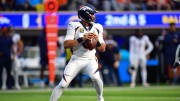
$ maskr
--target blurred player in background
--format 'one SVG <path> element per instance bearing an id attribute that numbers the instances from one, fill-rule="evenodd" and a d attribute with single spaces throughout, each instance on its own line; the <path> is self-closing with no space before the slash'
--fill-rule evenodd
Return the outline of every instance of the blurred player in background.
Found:
<path id="1" fill-rule="evenodd" d="M 136 33 L 135 36 L 131 36 L 130 39 L 130 62 L 131 66 L 133 69 L 131 77 L 131 82 L 130 87 L 133 88 L 135 87 L 136 83 L 136 77 L 138 68 L 140 65 L 141 69 L 142 83 L 145 87 L 149 86 L 149 84 L 147 82 L 147 68 L 146 70 L 147 57 L 153 49 L 153 45 L 149 39 L 149 37 L 145 35 L 143 35 L 142 31 L 139 29 L 137 29 L 135 33 Z"/>
<path id="2" fill-rule="evenodd" d="M 13 49 L 14 49 L 13 46 L 13 42 L 11 37 L 8 33 L 8 26 L 4 26 L 1 28 L 0 41 L 0 86 L 2 86 L 2 81 L 3 83 L 2 79 L 3 69 L 4 68 L 6 69 L 7 79 L 7 85 L 8 89 L 12 89 L 13 85 L 13 79 L 11 74 L 12 66 L 12 57 L 14 61 L 15 55 L 15 53 Z M 6 81 L 5 84 L 6 86 Z M 1 88 L 4 89 L 6 88 Z"/>
<path id="3" fill-rule="evenodd" d="M 40 50 L 40 62 L 41 66 L 40 73 L 40 87 L 43 88 L 44 88 L 45 83 L 44 82 L 44 72 L 46 68 L 48 65 L 48 55 L 47 46 L 46 35 L 45 28 L 44 28 L 38 39 L 38 43 Z"/>
<path id="4" fill-rule="evenodd" d="M 54 89 L 51 96 L 50 101 L 57 101 L 57 100 L 62 94 L 64 88 L 68 87 L 68 86 L 72 80 L 80 71 L 84 72 L 88 74 L 92 80 L 95 86 L 97 93 L 98 97 L 98 101 L 104 101 L 103 94 L 103 83 L 100 77 L 100 75 L 98 69 L 98 63 L 97 59 L 95 55 L 96 51 L 96 49 L 91 50 L 84 48 L 82 44 L 86 39 L 90 39 L 93 37 L 98 41 L 97 44 L 97 49 L 102 52 L 105 51 L 105 46 L 106 46 L 104 42 L 102 32 L 103 34 L 103 28 L 101 24 L 95 23 L 95 15 L 93 15 L 97 12 L 93 6 L 88 4 L 89 5 L 83 6 L 82 5 L 78 11 L 78 17 L 79 17 L 81 21 L 75 22 L 70 22 L 67 29 L 67 32 L 64 43 L 64 48 L 73 48 L 73 56 L 72 54 L 71 59 L 69 62 L 66 66 L 64 72 L 63 77 L 60 83 Z"/>
<path id="5" fill-rule="evenodd" d="M 108 84 L 113 84 L 117 83 L 117 86 L 122 86 L 122 83 L 119 77 L 119 73 L 118 70 L 119 64 L 121 57 L 121 55 L 120 55 L 117 42 L 113 40 L 112 36 L 111 36 L 106 33 L 108 32 L 104 30 L 103 35 L 106 45 L 106 51 L 104 52 L 99 52 L 100 58 L 101 61 L 103 66 L 102 71 L 102 73 L 104 84 L 110 85 Z"/>
<path id="6" fill-rule="evenodd" d="M 19 57 L 20 56 L 24 46 L 23 41 L 22 42 L 20 34 L 14 32 L 14 29 L 13 31 L 12 26 L 9 26 L 8 31 L 9 29 L 9 34 L 11 34 L 14 47 L 13 46 L 14 53 L 15 51 L 15 56 L 13 62 L 12 61 L 13 65 L 12 63 L 12 69 L 14 77 L 15 83 L 15 87 L 16 89 L 20 89 L 19 82 L 19 72 L 21 68 L 21 63 Z"/>
<path id="7" fill-rule="evenodd" d="M 12 38 L 13 43 L 13 47 L 14 57 L 12 57 L 12 70 L 14 78 L 15 86 L 15 88 L 19 90 L 20 89 L 19 80 L 19 73 L 21 70 L 20 71 L 21 67 L 21 63 L 19 57 L 23 49 L 24 45 L 22 39 L 21 41 L 21 37 L 17 32 L 16 34 L 12 28 L 12 26 L 8 26 L 7 29 L 8 33 Z M 4 71 L 3 74 L 3 83 L 2 88 L 5 89 L 6 89 L 6 80 L 7 78 L 5 74 L 6 74 L 6 71 Z"/>
<path id="8" fill-rule="evenodd" d="M 166 75 L 168 75 L 169 78 L 167 79 L 171 82 L 169 83 L 174 83 L 172 82 L 173 76 L 173 67 L 172 69 L 175 59 L 176 50 L 178 45 L 179 43 L 180 45 L 180 36 L 179 32 L 176 31 L 176 26 L 174 22 L 171 22 L 170 24 L 168 33 L 165 35 L 164 44 L 165 42 L 165 60 L 166 72 L 167 70 Z"/>
<path id="9" fill-rule="evenodd" d="M 155 40 L 155 44 L 156 56 L 159 62 L 159 68 L 157 68 L 157 78 L 156 79 L 158 82 L 159 83 L 161 78 L 163 78 L 163 81 L 166 77 L 167 78 L 165 74 L 165 60 L 164 56 L 165 52 L 164 42 L 165 36 L 167 32 L 165 29 L 163 29 L 160 36 L 158 36 L 156 42 Z"/>
<path id="10" fill-rule="evenodd" d="M 173 83 L 176 84 L 177 83 L 178 75 L 178 69 L 180 68 L 178 68 L 180 65 L 180 44 L 179 44 L 176 51 L 175 60 L 173 67 L 174 76 Z"/>

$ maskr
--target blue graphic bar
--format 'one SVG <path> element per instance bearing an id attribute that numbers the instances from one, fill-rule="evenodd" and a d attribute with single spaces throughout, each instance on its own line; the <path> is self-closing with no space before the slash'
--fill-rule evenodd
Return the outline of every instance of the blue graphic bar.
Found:
<path id="1" fill-rule="evenodd" d="M 175 22 L 177 27 L 180 27 L 180 12 L 101 12 L 97 14 L 96 15 L 96 21 L 104 26 L 104 28 L 114 29 L 125 28 L 162 28 L 167 27 L 169 26 L 169 22 Z M 48 14 L 46 13 L 35 13 L 37 12 L 31 13 L 25 13 L 21 12 L 11 13 L 2 13 L 1 11 L 0 16 L 0 27 L 2 27 L 4 25 L 12 25 L 14 28 L 19 29 L 40 29 L 44 27 L 45 25 L 45 14 Z M 55 13 L 59 16 L 59 20 L 58 25 L 59 29 L 63 29 L 67 28 L 67 24 L 71 21 L 78 20 L 77 13 L 75 12 L 57 12 L 59 13 Z"/>

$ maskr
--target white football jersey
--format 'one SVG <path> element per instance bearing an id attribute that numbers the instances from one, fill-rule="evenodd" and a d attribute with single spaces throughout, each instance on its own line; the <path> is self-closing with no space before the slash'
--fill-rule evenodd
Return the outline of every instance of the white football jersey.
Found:
<path id="1" fill-rule="evenodd" d="M 130 39 L 130 55 L 143 56 L 145 56 L 149 54 L 153 49 L 153 45 L 149 39 L 148 36 L 144 35 L 143 34 L 142 38 L 138 38 L 135 36 L 131 36 Z"/>
<path id="2" fill-rule="evenodd" d="M 104 43 L 103 36 L 103 28 L 101 24 L 95 23 L 94 24 L 92 27 L 93 28 L 89 28 L 84 26 L 79 22 L 70 22 L 67 29 L 67 33 L 65 39 L 66 40 L 75 40 L 79 38 L 84 36 L 86 34 L 90 32 L 97 34 L 99 37 L 99 41 L 100 43 Z M 73 55 L 78 57 L 87 58 L 95 58 L 96 49 L 95 51 L 95 49 L 91 50 L 85 49 L 82 45 L 82 43 L 80 44 L 79 45 L 74 47 L 73 50 Z"/>
<path id="3" fill-rule="evenodd" d="M 14 52 L 17 52 L 18 46 L 18 41 L 22 39 L 21 38 L 19 34 L 15 33 L 14 33 L 12 37 L 13 42 L 14 46 Z"/>

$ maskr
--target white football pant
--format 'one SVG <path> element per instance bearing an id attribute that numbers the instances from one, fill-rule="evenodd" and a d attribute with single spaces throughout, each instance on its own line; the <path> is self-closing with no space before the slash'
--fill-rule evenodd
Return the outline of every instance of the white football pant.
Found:
<path id="1" fill-rule="evenodd" d="M 70 61 L 65 68 L 62 80 L 60 82 L 54 89 L 51 96 L 50 101 L 57 101 L 57 100 L 62 94 L 64 88 L 67 88 L 70 83 L 75 76 L 81 71 L 89 75 L 89 76 L 92 80 L 96 89 L 98 97 L 98 99 L 103 99 L 103 83 L 100 77 L 100 75 L 98 69 L 98 61 L 95 59 L 89 59 L 83 58 L 72 56 L 71 60 Z"/>

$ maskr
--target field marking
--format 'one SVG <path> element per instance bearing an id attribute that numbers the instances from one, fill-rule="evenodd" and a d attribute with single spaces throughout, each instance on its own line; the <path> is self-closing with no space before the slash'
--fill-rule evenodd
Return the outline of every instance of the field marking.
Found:
<path id="1" fill-rule="evenodd" d="M 139 97 L 125 96 L 105 96 L 106 100 L 107 98 L 110 99 L 145 99 L 143 100 L 149 99 L 154 100 L 157 99 L 162 100 L 166 99 L 164 100 L 170 99 L 171 100 L 175 99 L 176 100 L 180 100 L 180 97 L 158 97 L 154 96 L 153 98 L 153 96 L 149 97 Z M 77 95 L 79 96 L 64 95 L 61 97 L 73 97 L 80 98 L 78 97 L 83 98 L 89 98 L 98 97 L 96 96 L 81 96 Z"/>

